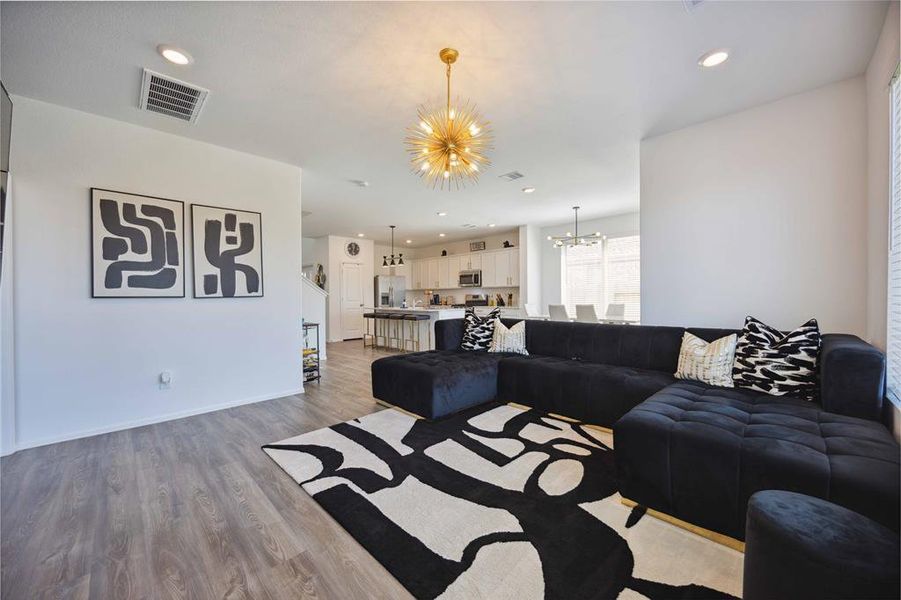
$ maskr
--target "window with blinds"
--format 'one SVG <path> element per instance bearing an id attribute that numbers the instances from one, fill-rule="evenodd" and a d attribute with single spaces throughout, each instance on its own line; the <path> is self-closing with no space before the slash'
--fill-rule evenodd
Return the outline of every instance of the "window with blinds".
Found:
<path id="1" fill-rule="evenodd" d="M 897 404 L 901 399 L 901 80 L 897 69 L 891 84 L 891 180 L 888 283 L 887 316 L 887 352 L 888 374 L 887 379 L 889 395 Z"/>
<path id="2" fill-rule="evenodd" d="M 624 319 L 631 321 L 640 321 L 640 237 L 636 235 L 604 239 L 599 245 L 564 247 L 562 259 L 562 299 L 569 313 L 575 316 L 575 305 L 580 304 L 591 304 L 600 318 L 605 316 L 609 304 L 624 304 Z"/>

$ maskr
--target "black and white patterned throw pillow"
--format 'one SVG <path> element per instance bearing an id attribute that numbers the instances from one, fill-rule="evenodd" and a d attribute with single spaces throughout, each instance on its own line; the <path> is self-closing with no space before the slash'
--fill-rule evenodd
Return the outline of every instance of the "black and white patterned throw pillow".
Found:
<path id="1" fill-rule="evenodd" d="M 468 351 L 487 351 L 491 345 L 493 337 L 495 319 L 499 318 L 500 308 L 493 309 L 487 316 L 483 317 L 477 316 L 473 307 L 468 307 L 465 312 L 464 321 L 465 330 L 461 344 L 461 349 Z"/>
<path id="2" fill-rule="evenodd" d="M 816 373 L 817 359 L 820 346 L 820 333 L 816 319 L 812 319 L 787 334 L 769 326 L 748 315 L 736 346 L 733 370 L 733 380 L 736 387 L 751 389 L 773 395 L 791 395 L 813 401 L 816 394 Z"/>

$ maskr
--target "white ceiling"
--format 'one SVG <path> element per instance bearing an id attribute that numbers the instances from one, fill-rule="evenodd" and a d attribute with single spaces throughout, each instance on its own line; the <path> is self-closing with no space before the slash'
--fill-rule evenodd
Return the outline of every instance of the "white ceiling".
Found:
<path id="1" fill-rule="evenodd" d="M 439 231 L 450 241 L 488 232 L 488 222 L 506 228 L 525 223 L 545 224 L 569 221 L 572 205 L 581 204 L 584 219 L 638 210 L 638 140 L 862 73 L 873 50 L 887 7 L 885 2 L 708 2 L 689 13 L 680 2 L 538 3 L 206 3 L 2 3 L 1 77 L 11 92 L 281 160 L 303 167 L 304 236 L 365 234 L 384 243 L 390 224 L 397 224 L 398 238 L 415 240 L 414 247 L 437 243 Z M 453 81 L 457 93 L 476 102 L 496 130 L 493 164 L 477 186 L 453 192 L 431 190 L 410 172 L 403 142 L 405 128 L 414 122 L 417 104 L 442 97 L 445 74 L 436 52 L 447 45 L 461 50 Z M 145 66 L 212 90 L 205 109 L 194 126 L 136 109 L 142 70 Z M 184 68 L 167 63 L 154 50 L 159 43 L 170 43 L 190 51 L 196 63 Z M 730 61 L 718 68 L 702 71 L 695 62 L 702 53 L 722 46 L 732 51 Z M 496 177 L 514 169 L 527 175 L 510 183 Z M 355 187 L 349 179 L 369 180 L 368 188 Z M 523 195 L 521 187 L 536 186 L 535 194 Z M 464 223 L 478 224 L 479 230 L 462 229 Z"/>

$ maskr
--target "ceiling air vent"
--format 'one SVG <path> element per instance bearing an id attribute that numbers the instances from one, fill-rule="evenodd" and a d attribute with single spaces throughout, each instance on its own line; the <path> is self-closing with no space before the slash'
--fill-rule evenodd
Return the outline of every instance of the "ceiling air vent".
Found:
<path id="1" fill-rule="evenodd" d="M 195 123 L 209 94 L 208 90 L 149 70 L 145 68 L 143 72 L 143 77 L 140 101 L 140 109 L 159 113 L 191 123 Z"/>
<path id="2" fill-rule="evenodd" d="M 524 175 L 517 171 L 512 171 L 498 176 L 498 177 L 507 181 L 512 181 L 524 177 Z"/>

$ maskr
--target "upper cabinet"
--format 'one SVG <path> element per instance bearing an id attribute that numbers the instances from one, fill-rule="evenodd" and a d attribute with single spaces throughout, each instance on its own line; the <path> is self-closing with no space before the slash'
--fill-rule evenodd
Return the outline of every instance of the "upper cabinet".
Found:
<path id="1" fill-rule="evenodd" d="M 398 266 L 394 268 L 393 275 L 400 276 L 404 277 L 407 282 L 410 282 L 412 273 L 411 270 L 411 261 L 405 260 L 403 265 Z"/>
<path id="2" fill-rule="evenodd" d="M 406 271 L 397 273 L 407 277 L 409 290 L 433 289 L 453 289 L 459 287 L 459 271 L 482 270 L 482 287 L 519 287 L 519 248 L 509 248 L 498 250 L 423 259 L 408 260 L 409 266 Z"/>
<path id="3" fill-rule="evenodd" d="M 408 289 L 423 289 L 422 280 L 422 268 L 423 264 L 422 261 L 416 260 L 409 260 L 410 268 L 410 276 Z"/>
<path id="4" fill-rule="evenodd" d="M 486 252 L 481 255 L 482 287 L 513 287 L 519 285 L 519 252 L 517 248 Z"/>
<path id="5" fill-rule="evenodd" d="M 505 251 L 508 255 L 509 268 L 510 286 L 519 286 L 520 282 L 520 263 L 519 248 L 512 248 Z"/>
<path id="6" fill-rule="evenodd" d="M 447 269 L 447 288 L 454 288 L 458 287 L 459 281 L 459 272 L 466 269 L 460 268 L 465 256 L 455 255 L 446 257 Z"/>
<path id="7" fill-rule="evenodd" d="M 438 284 L 436 287 L 440 289 L 447 289 L 457 286 L 458 281 L 455 277 L 452 282 L 450 276 L 449 257 L 442 257 L 437 259 L 438 271 Z"/>
<path id="8" fill-rule="evenodd" d="M 441 277 L 438 272 L 438 261 L 443 260 L 439 258 L 430 258 L 425 261 L 425 269 L 429 276 L 426 279 L 426 287 L 431 288 L 437 288 L 441 286 Z"/>

